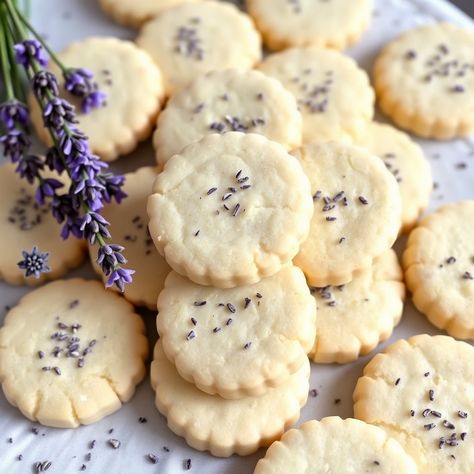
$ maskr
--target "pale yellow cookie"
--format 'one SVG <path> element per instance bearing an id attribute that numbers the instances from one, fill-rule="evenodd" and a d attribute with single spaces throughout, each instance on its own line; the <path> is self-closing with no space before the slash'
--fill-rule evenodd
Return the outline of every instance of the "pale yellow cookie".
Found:
<path id="1" fill-rule="evenodd" d="M 148 201 L 149 228 L 156 247 L 175 271 L 200 284 L 225 288 L 254 283 L 277 272 L 296 255 L 301 244 L 307 237 L 313 209 L 309 182 L 298 161 L 280 145 L 260 135 L 229 132 L 221 135 L 212 134 L 187 147 L 179 154 L 172 157 L 154 183 L 153 192 Z"/>
<path id="2" fill-rule="evenodd" d="M 400 195 L 396 180 L 386 168 L 381 160 L 364 149 L 338 142 L 308 144 L 292 152 L 298 158 L 311 182 L 314 210 L 309 237 L 303 244 L 294 261 L 304 271 L 311 286 L 341 285 L 352 280 L 355 272 L 370 267 L 374 259 L 389 249 L 395 241 L 400 228 L 401 210 Z"/>
<path id="3" fill-rule="evenodd" d="M 368 353 L 380 343 L 390 337 L 394 328 L 399 322 L 402 316 L 405 291 L 403 281 L 403 274 L 394 251 L 390 249 L 377 258 L 371 267 L 355 273 L 352 281 L 345 285 L 316 288 L 310 288 L 311 292 L 316 300 L 318 315 L 316 322 L 316 339 L 310 358 L 317 363 L 346 363 L 355 360 L 360 356 Z"/>
<path id="4" fill-rule="evenodd" d="M 430 322 L 440 329 L 444 329 L 452 336 L 463 339 L 474 339 L 474 201 L 464 201 L 445 205 L 424 219 L 410 234 L 403 257 L 403 262 L 407 287 L 412 293 L 414 303 L 418 310 L 426 315 Z"/>
<path id="5" fill-rule="evenodd" d="M 76 105 L 76 113 L 79 121 L 78 128 L 88 136 L 91 150 L 105 161 L 112 161 L 134 149 L 139 142 L 147 138 L 151 133 L 163 100 L 163 89 L 160 71 L 155 65 L 148 54 L 140 49 L 131 42 L 109 37 L 92 37 L 72 44 L 57 56 L 68 67 L 77 67 L 84 68 L 94 73 L 94 79 L 100 90 L 106 94 L 106 104 L 87 113 L 82 113 L 80 103 L 70 94 L 61 89 L 61 94 L 70 102 Z M 45 143 L 50 144 L 51 140 L 48 130 L 44 128 L 41 112 L 34 98 L 30 96 L 31 119 L 37 133 Z M 56 64 L 51 61 L 50 70 L 59 78 L 62 88 L 63 78 Z"/>
<path id="6" fill-rule="evenodd" d="M 163 257 L 159 254 L 154 245 L 148 230 L 148 218 L 146 212 L 146 205 L 147 199 L 151 192 L 152 186 L 157 173 L 156 169 L 152 167 L 143 167 L 132 173 L 125 174 L 125 184 L 122 190 L 129 196 L 119 204 L 113 203 L 105 206 L 101 213 L 110 224 L 110 231 L 113 236 L 115 244 L 125 247 L 124 255 L 128 260 L 127 267 L 135 270 L 132 283 L 125 286 L 124 297 L 135 305 L 144 305 L 153 310 L 155 309 L 158 296 L 164 285 L 165 278 L 171 270 Z M 89 255 L 95 271 L 106 281 L 108 277 L 105 276 L 96 261 L 97 257 L 97 246 L 89 245 Z"/>
<path id="7" fill-rule="evenodd" d="M 320 421 L 312 420 L 305 423 L 297 429 L 293 429 L 284 434 L 281 441 L 277 441 L 271 445 L 266 454 L 257 464 L 254 474 L 323 474 L 342 474 L 351 473 L 418 474 L 416 464 L 395 439 L 388 437 L 384 430 L 361 421 L 349 418 L 344 420 L 335 416 L 324 418 Z"/>
<path id="8" fill-rule="evenodd" d="M 282 435 L 299 417 L 301 407 L 305 404 L 308 396 L 310 366 L 308 361 L 283 384 L 258 397 L 249 397 L 237 400 L 227 400 L 216 395 L 210 395 L 197 389 L 194 385 L 181 378 L 166 357 L 159 341 L 155 346 L 154 359 L 151 365 L 151 384 L 156 393 L 155 403 L 159 411 L 166 417 L 169 428 L 179 436 L 183 437 L 190 446 L 201 451 L 208 450 L 215 456 L 226 457 L 236 454 L 243 456 L 255 452 L 259 447 L 268 446 Z"/>
<path id="9" fill-rule="evenodd" d="M 61 239 L 61 226 L 52 215 L 50 204 L 38 205 L 35 199 L 36 185 L 31 185 L 15 173 L 15 165 L 5 164 L 0 167 L 0 188 L 2 195 L 0 202 L 0 217 L 2 224 L 1 231 L 2 245 L 0 245 L 0 278 L 11 284 L 18 284 L 37 285 L 64 275 L 69 270 L 79 265 L 84 259 L 84 242 L 72 236 L 66 240 Z M 30 252 L 35 245 L 42 253 L 47 252 L 50 272 L 42 273 L 39 278 L 30 277 L 25 279 L 24 270 L 20 269 L 17 264 L 22 260 L 22 251 Z M 63 180 L 58 175 L 48 172 L 44 172 L 45 177 Z"/>
<path id="10" fill-rule="evenodd" d="M 345 139 L 350 140 L 363 134 L 368 123 L 372 120 L 374 112 L 374 93 L 370 85 L 367 74 L 357 66 L 354 60 L 335 51 L 315 48 L 301 48 L 284 51 L 269 56 L 258 66 L 261 71 L 279 80 L 297 99 L 303 118 L 303 143 L 319 140 Z"/>
<path id="11" fill-rule="evenodd" d="M 132 397 L 136 384 L 140 382 L 145 374 L 144 360 L 147 354 L 147 340 L 144 334 L 144 325 L 139 315 L 135 314 L 132 306 L 117 294 L 105 290 L 101 282 L 76 279 L 55 281 L 23 296 L 18 305 L 7 314 L 4 325 L 0 330 L 0 379 L 6 399 L 31 420 L 52 427 L 70 428 L 95 422 L 119 409 L 121 405 Z"/>
<path id="12" fill-rule="evenodd" d="M 154 137 L 157 163 L 162 165 L 175 154 L 180 152 L 185 146 L 198 140 L 207 134 L 234 131 L 259 133 L 291 150 L 301 144 L 302 134 L 302 118 L 297 106 L 295 98 L 276 80 L 254 70 L 244 71 L 230 69 L 222 71 L 216 71 L 197 77 L 190 85 L 173 96 L 168 103 L 164 112 L 160 115 Z"/>
<path id="13" fill-rule="evenodd" d="M 474 132 L 474 30 L 461 28 L 445 23 L 419 27 L 406 32 L 388 44 L 379 54 L 374 67 L 374 86 L 377 93 L 379 106 L 397 125 L 421 136 L 439 139 L 448 139 L 468 135 Z"/>
<path id="14" fill-rule="evenodd" d="M 363 377 L 359 379 L 353 396 L 355 417 L 380 427 L 397 440 L 417 464 L 419 474 L 471 474 L 474 463 L 474 410 L 473 398 L 474 390 L 474 347 L 447 336 L 416 335 L 406 340 L 399 340 L 387 348 L 384 353 L 376 355 L 365 368 Z"/>
<path id="15" fill-rule="evenodd" d="M 231 68 L 250 69 L 261 59 L 261 39 L 250 18 L 230 3 L 211 1 L 203 1 L 198 3 L 184 3 L 168 9 L 146 24 L 142 29 L 136 41 L 139 46 L 148 52 L 159 66 L 163 74 L 164 85 L 166 94 L 171 95 L 186 86 L 198 75 L 211 71 Z"/>
<path id="16" fill-rule="evenodd" d="M 367 133 L 357 143 L 381 158 L 390 172 L 394 175 L 399 185 L 402 204 L 402 232 L 407 232 L 413 228 L 422 212 L 427 208 L 433 187 L 433 183 L 430 165 L 424 156 L 422 148 L 417 144 L 406 134 L 389 125 L 373 122 L 367 127 Z"/>
<path id="17" fill-rule="evenodd" d="M 246 0 L 247 10 L 254 20 L 263 37 L 266 44 L 270 49 L 277 50 L 293 47 L 313 46 L 334 48 L 341 50 L 354 43 L 359 39 L 370 24 L 372 9 L 372 0 L 300 0 Z"/>
<path id="18" fill-rule="evenodd" d="M 246 285 L 230 289 L 222 289 L 200 286 L 173 272 L 166 278 L 165 287 L 158 299 L 157 329 L 166 355 L 183 378 L 209 394 L 217 394 L 225 398 L 232 399 L 261 395 L 282 384 L 306 362 L 307 354 L 313 346 L 316 329 L 316 305 L 308 289 L 304 275 L 299 268 L 289 265 L 276 274 L 252 285 Z"/>

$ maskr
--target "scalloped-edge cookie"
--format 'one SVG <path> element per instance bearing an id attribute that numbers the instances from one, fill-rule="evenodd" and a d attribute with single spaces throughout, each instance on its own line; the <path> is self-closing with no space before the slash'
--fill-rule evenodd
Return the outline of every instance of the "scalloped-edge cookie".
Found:
<path id="1" fill-rule="evenodd" d="M 166 417 L 169 428 L 177 435 L 183 437 L 190 446 L 201 451 L 208 450 L 215 456 L 226 457 L 236 454 L 244 456 L 255 452 L 259 447 L 268 446 L 282 435 L 299 417 L 301 408 L 306 402 L 308 396 L 310 365 L 308 361 L 283 384 L 258 397 L 251 397 L 235 400 L 227 400 L 216 395 L 210 395 L 197 389 L 194 385 L 181 378 L 166 357 L 159 340 L 155 347 L 154 359 L 151 365 L 151 384 L 156 393 L 155 403 L 159 411 Z"/>

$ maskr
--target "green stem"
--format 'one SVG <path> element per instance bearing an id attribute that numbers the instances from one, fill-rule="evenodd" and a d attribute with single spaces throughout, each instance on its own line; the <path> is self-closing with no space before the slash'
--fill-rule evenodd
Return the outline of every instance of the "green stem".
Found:
<path id="1" fill-rule="evenodd" d="M 8 48 L 7 43 L 8 30 L 2 26 L 2 32 L 0 32 L 0 56 L 1 68 L 3 72 L 3 79 L 5 87 L 6 99 L 8 100 L 12 100 L 15 98 L 13 86 L 10 74 L 11 66 L 9 60 Z M 1 9 L 1 15 L 4 23 L 5 23 L 6 13 L 3 7 Z"/>

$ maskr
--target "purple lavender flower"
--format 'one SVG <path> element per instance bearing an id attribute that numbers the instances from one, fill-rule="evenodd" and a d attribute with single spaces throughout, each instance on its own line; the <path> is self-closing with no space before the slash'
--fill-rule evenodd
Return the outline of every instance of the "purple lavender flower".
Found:
<path id="1" fill-rule="evenodd" d="M 118 268 L 111 273 L 105 285 L 107 288 L 112 286 L 115 284 L 118 288 L 123 293 L 125 284 L 128 284 L 132 282 L 132 276 L 136 271 L 122 268 Z"/>
<path id="2" fill-rule="evenodd" d="M 55 179 L 51 178 L 46 178 L 48 179 L 43 179 L 37 189 L 35 194 L 35 198 L 37 203 L 43 205 L 47 197 L 52 197 L 56 194 L 56 189 L 63 187 L 63 184 L 59 181 Z"/>
<path id="3" fill-rule="evenodd" d="M 3 145 L 3 151 L 4 155 L 10 159 L 14 163 L 18 162 L 31 146 L 31 142 L 24 132 L 18 129 L 13 129 L 8 131 L 7 130 L 6 134 L 0 137 L 0 141 Z"/>
<path id="4" fill-rule="evenodd" d="M 54 96 L 59 96 L 59 89 L 57 80 L 54 74 L 50 72 L 45 70 L 41 70 L 35 74 L 32 80 L 31 79 L 31 84 L 34 94 L 41 99 L 45 97 L 49 93 Z"/>
<path id="5" fill-rule="evenodd" d="M 36 180 L 40 171 L 44 169 L 44 163 L 41 157 L 34 155 L 26 155 L 21 158 L 18 162 L 16 169 L 16 171 L 21 177 L 25 179 L 31 184 Z"/>
<path id="6" fill-rule="evenodd" d="M 55 130 L 61 129 L 67 123 L 77 123 L 74 112 L 74 107 L 67 101 L 58 97 L 55 97 L 46 103 L 46 105 L 43 111 L 43 119 L 45 127 Z"/>
<path id="7" fill-rule="evenodd" d="M 52 146 L 54 147 L 49 148 L 46 154 L 45 163 L 51 171 L 56 171 L 59 175 L 62 174 L 65 169 L 65 164 L 56 146 Z"/>
<path id="8" fill-rule="evenodd" d="M 65 82 L 64 86 L 67 91 L 74 96 L 82 99 L 81 106 L 82 112 L 87 114 L 94 108 L 102 107 L 105 103 L 106 95 L 104 92 L 99 91 L 97 83 L 93 81 L 93 74 L 91 71 L 81 68 L 70 68 L 64 74 Z"/>
<path id="9" fill-rule="evenodd" d="M 106 244 L 99 249 L 98 254 L 97 262 L 100 266 L 105 275 L 110 275 L 118 264 L 126 263 L 126 260 L 122 253 L 124 249 L 122 246 L 114 244 Z"/>
<path id="10" fill-rule="evenodd" d="M 30 254 L 26 251 L 22 251 L 23 260 L 17 263 L 19 268 L 25 270 L 25 277 L 29 277 L 33 276 L 36 278 L 40 277 L 41 273 L 45 273 L 50 271 L 50 267 L 48 265 L 48 258 L 49 254 L 40 252 L 38 248 L 34 246 Z"/>
<path id="11" fill-rule="evenodd" d="M 103 237 L 110 238 L 110 234 L 107 228 L 109 222 L 99 214 L 95 212 L 88 212 L 83 218 L 81 223 L 80 230 L 82 231 L 84 238 L 88 240 L 92 245 L 96 242 L 96 235 L 99 234 Z M 106 246 L 101 247 L 101 251 L 105 247 L 110 247 L 106 245 Z"/>
<path id="12" fill-rule="evenodd" d="M 66 220 L 63 226 L 60 234 L 62 239 L 65 240 L 71 235 L 79 239 L 83 239 L 83 233 L 80 228 L 82 221 L 78 214 L 71 213 L 66 216 Z"/>
<path id="13" fill-rule="evenodd" d="M 0 122 L 3 123 L 4 127 L 9 130 L 13 129 L 17 124 L 23 127 L 26 127 L 29 119 L 29 114 L 28 109 L 26 105 L 16 100 L 10 100 L 0 105 Z"/>
<path id="14" fill-rule="evenodd" d="M 115 175 L 111 173 L 103 173 L 96 177 L 98 181 L 103 187 L 102 196 L 105 202 L 110 203 L 114 199 L 119 204 L 128 195 L 122 190 L 125 180 L 125 176 Z"/>
<path id="15" fill-rule="evenodd" d="M 98 108 L 105 105 L 107 96 L 104 92 L 96 90 L 92 92 L 86 96 L 83 100 L 81 105 L 81 109 L 83 113 L 87 114 L 94 108 Z"/>
<path id="16" fill-rule="evenodd" d="M 48 64 L 48 59 L 46 55 L 40 42 L 34 39 L 28 39 L 16 44 L 14 47 L 16 59 L 16 63 L 20 64 L 26 68 L 30 66 L 31 62 L 33 59 L 39 63 L 43 67 Z"/>

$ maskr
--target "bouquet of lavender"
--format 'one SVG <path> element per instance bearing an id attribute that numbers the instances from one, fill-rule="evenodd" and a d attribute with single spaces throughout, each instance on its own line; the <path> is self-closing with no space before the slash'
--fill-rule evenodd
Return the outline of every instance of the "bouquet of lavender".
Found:
<path id="1" fill-rule="evenodd" d="M 4 155 L 17 165 L 16 171 L 31 184 L 37 183 L 36 200 L 40 205 L 50 200 L 52 213 L 57 221 L 62 224 L 61 237 L 66 239 L 71 237 L 84 238 L 99 247 L 97 261 L 108 278 L 106 286 L 116 285 L 123 292 L 124 285 L 131 282 L 134 271 L 122 267 L 126 260 L 122 253 L 125 248 L 107 242 L 111 237 L 108 227 L 109 223 L 99 214 L 102 207 L 113 200 L 119 203 L 127 195 L 121 190 L 125 179 L 107 171 L 107 164 L 90 152 L 87 138 L 78 128 L 74 108 L 69 102 L 59 96 L 58 79 L 45 68 L 49 57 L 58 64 L 63 74 L 65 90 L 80 99 L 82 111 L 87 114 L 92 108 L 105 106 L 105 94 L 99 90 L 91 72 L 80 68 L 69 68 L 60 61 L 32 26 L 13 0 L 0 0 L 0 67 L 5 98 L 0 102 L 0 142 L 3 146 Z M 41 109 L 45 127 L 50 134 L 53 145 L 46 151 L 45 158 L 30 153 L 31 143 L 28 134 L 29 111 L 25 104 L 24 75 Z M 35 246 L 31 253 L 23 252 L 24 259 L 18 263 L 27 276 L 33 275 L 37 277 L 48 270 L 47 253 L 42 253 Z M 59 180 L 44 177 L 44 170 L 48 168 L 60 174 L 67 173 L 71 183 L 67 191 Z"/>

